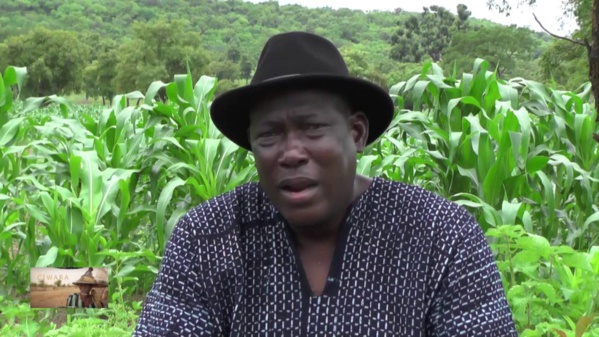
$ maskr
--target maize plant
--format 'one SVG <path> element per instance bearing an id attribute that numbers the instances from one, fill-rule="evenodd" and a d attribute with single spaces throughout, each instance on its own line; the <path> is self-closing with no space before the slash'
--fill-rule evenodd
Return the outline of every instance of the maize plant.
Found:
<path id="1" fill-rule="evenodd" d="M 448 75 L 435 63 L 426 63 L 421 73 L 389 89 L 398 107 L 387 133 L 358 156 L 358 173 L 421 186 L 467 207 L 476 217 L 491 243 L 520 335 L 525 336 L 598 336 L 599 284 L 599 145 L 591 137 L 598 129 L 589 83 L 572 91 L 560 91 L 543 84 L 520 78 L 500 80 L 485 60 L 476 60 L 471 73 Z M 110 291 L 122 303 L 124 294 L 147 293 L 158 269 L 167 240 L 178 220 L 194 206 L 257 178 L 252 155 L 222 136 L 209 118 L 209 108 L 219 81 L 206 75 L 194 82 L 189 73 L 175 76 L 172 83 L 153 82 L 146 91 L 115 96 L 110 107 L 74 106 L 59 96 L 29 98 L 21 103 L 17 96 L 26 74 L 25 68 L 7 68 L 0 83 L 0 278 L 7 280 L 0 290 L 0 305 L 8 295 L 27 292 L 29 266 L 74 267 L 102 265 L 109 267 L 116 283 Z M 40 329 L 50 329 L 48 316 L 37 319 Z M 31 316 L 16 308 L 12 314 L 30 320 Z M 156 99 L 158 92 L 166 92 L 167 102 Z M 404 99 L 414 103 L 410 110 L 404 108 Z M 140 102 L 130 107 L 127 101 Z"/>

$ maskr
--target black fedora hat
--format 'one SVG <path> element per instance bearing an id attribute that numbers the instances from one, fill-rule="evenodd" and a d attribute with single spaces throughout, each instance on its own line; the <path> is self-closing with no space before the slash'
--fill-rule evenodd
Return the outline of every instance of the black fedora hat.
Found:
<path id="1" fill-rule="evenodd" d="M 215 98 L 210 108 L 211 117 L 216 127 L 228 138 L 239 146 L 252 151 L 247 135 L 249 124 L 249 113 L 252 107 L 267 95 L 275 90 L 300 89 L 321 89 L 344 96 L 354 111 L 361 111 L 367 116 L 369 123 L 369 133 L 367 144 L 372 143 L 387 129 L 393 117 L 394 105 L 389 93 L 379 86 L 369 81 L 351 76 L 341 54 L 332 42 L 320 36 L 304 32 L 289 32 L 272 36 L 264 46 L 254 75 L 249 85 L 228 91 Z"/>

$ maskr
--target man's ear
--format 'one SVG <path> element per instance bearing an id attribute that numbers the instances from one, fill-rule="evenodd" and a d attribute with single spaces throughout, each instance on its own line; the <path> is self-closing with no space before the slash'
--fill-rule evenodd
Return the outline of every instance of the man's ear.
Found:
<path id="1" fill-rule="evenodd" d="M 368 120 L 366 116 L 363 112 L 359 111 L 352 114 L 349 118 L 350 126 L 351 130 L 352 138 L 356 146 L 357 152 L 362 152 L 366 146 L 367 141 L 369 133 L 369 124 Z"/>

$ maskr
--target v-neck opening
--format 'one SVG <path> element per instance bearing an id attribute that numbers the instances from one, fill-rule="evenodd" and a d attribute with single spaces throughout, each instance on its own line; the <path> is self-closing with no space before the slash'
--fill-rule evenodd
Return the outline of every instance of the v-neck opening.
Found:
<path id="1" fill-rule="evenodd" d="M 327 275 L 324 288 L 321 294 L 317 295 L 313 292 L 308 279 L 307 274 L 292 236 L 292 230 L 287 221 L 284 221 L 287 240 L 295 261 L 296 270 L 299 272 L 301 289 L 306 298 L 320 298 L 324 296 L 336 296 L 339 286 L 339 280 L 342 272 L 343 260 L 353 225 L 352 218 L 356 210 L 364 201 L 375 187 L 378 181 L 374 176 L 373 180 L 366 190 L 351 203 L 346 212 L 336 244 Z"/>

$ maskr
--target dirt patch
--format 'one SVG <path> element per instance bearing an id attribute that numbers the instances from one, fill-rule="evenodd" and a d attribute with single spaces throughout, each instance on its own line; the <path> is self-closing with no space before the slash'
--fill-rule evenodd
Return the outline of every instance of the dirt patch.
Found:
<path id="1" fill-rule="evenodd" d="M 66 301 L 69 295 L 73 293 L 79 293 L 79 287 L 47 287 L 44 289 L 40 287 L 32 287 L 30 294 L 30 304 L 31 308 L 55 308 L 66 307 Z"/>

